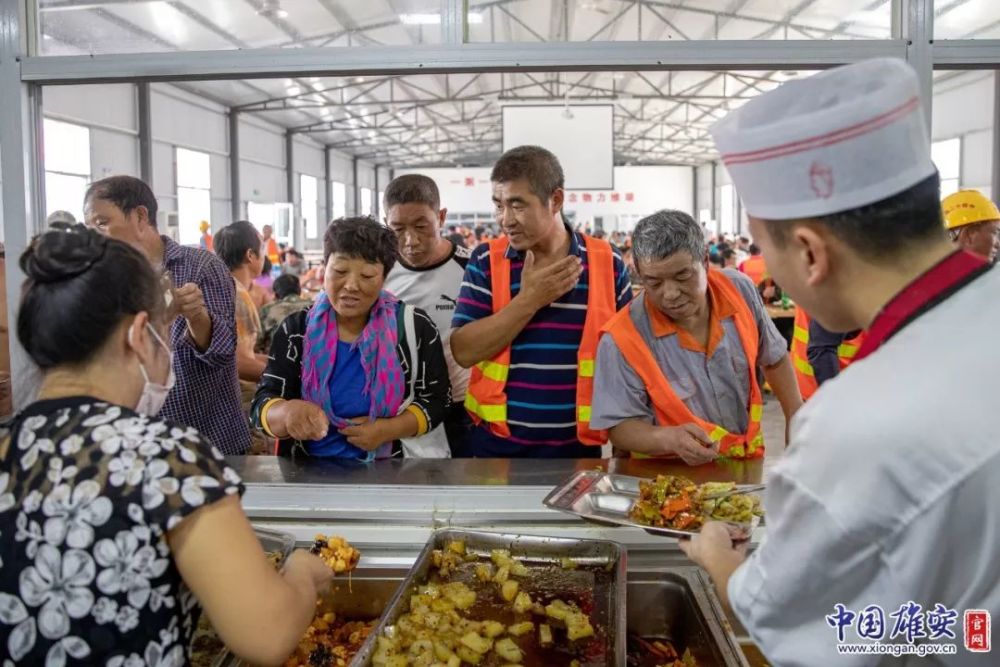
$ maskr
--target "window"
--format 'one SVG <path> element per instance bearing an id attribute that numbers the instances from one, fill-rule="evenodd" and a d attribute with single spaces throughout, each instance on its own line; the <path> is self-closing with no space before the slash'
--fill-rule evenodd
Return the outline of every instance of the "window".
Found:
<path id="1" fill-rule="evenodd" d="M 83 201 L 87 186 L 91 178 L 90 130 L 85 127 L 45 118 L 43 127 L 44 139 L 45 180 L 46 200 L 46 216 L 58 210 L 65 210 L 74 215 L 79 222 L 83 220 Z"/>
<path id="2" fill-rule="evenodd" d="M 372 205 L 373 191 L 369 188 L 361 187 L 360 194 L 361 199 L 360 204 L 360 215 L 364 216 L 368 216 L 372 215 Z"/>
<path id="3" fill-rule="evenodd" d="M 275 214 L 273 204 L 266 204 L 254 202 L 248 202 L 247 207 L 248 220 L 256 227 L 258 231 L 262 231 L 265 225 L 271 225 L 273 230 Z"/>
<path id="4" fill-rule="evenodd" d="M 272 203 L 247 202 L 247 218 L 255 226 L 258 231 L 263 232 L 264 226 L 271 226 L 274 240 L 279 244 L 294 245 L 294 232 L 292 223 L 293 213 L 293 208 L 292 204 L 282 202 Z"/>
<path id="5" fill-rule="evenodd" d="M 333 219 L 337 219 L 346 217 L 346 185 L 341 182 L 334 181 L 332 184 L 332 215 Z"/>
<path id="6" fill-rule="evenodd" d="M 311 175 L 300 174 L 300 197 L 301 215 L 304 221 L 306 237 L 310 239 L 314 239 L 318 237 L 318 188 L 317 179 Z"/>
<path id="7" fill-rule="evenodd" d="M 178 242 L 184 245 L 198 245 L 201 233 L 199 227 L 202 220 L 211 223 L 211 187 L 210 156 L 206 153 L 176 147 L 177 202 L 178 224 Z"/>
<path id="8" fill-rule="evenodd" d="M 385 216 L 386 212 L 382 210 L 384 206 L 385 192 L 379 190 L 376 205 L 378 213 L 377 217 L 381 218 Z"/>
<path id="9" fill-rule="evenodd" d="M 959 190 L 960 186 L 961 166 L 961 138 L 955 138 L 941 141 L 933 142 L 931 147 L 932 159 L 940 174 L 941 182 L 941 196 L 944 197 Z"/>

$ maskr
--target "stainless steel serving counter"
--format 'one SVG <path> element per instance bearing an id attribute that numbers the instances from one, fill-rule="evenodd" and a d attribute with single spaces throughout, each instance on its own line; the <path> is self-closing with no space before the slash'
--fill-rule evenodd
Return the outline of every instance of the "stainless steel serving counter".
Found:
<path id="1" fill-rule="evenodd" d="M 591 524 L 543 506 L 541 501 L 557 485 L 578 470 L 602 469 L 619 474 L 650 477 L 660 474 L 683 474 L 697 482 L 726 481 L 748 484 L 759 483 L 764 473 L 763 461 L 722 461 L 693 468 L 678 462 L 647 459 L 561 460 L 454 459 L 450 460 L 388 460 L 365 464 L 345 461 L 295 460 L 273 457 L 232 457 L 228 461 L 248 486 L 242 504 L 254 525 L 291 533 L 301 542 L 309 542 L 317 532 L 344 536 L 361 549 L 366 567 L 396 567 L 411 564 L 433 529 L 444 527 L 462 527 L 534 535 L 617 540 L 629 549 L 630 568 L 685 562 L 673 539 L 653 536 L 639 529 Z M 761 530 L 756 531 L 754 541 L 759 540 Z"/>

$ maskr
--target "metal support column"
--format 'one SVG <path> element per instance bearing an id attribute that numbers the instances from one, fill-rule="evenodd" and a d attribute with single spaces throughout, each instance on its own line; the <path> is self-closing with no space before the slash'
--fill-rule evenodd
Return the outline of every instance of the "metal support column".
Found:
<path id="1" fill-rule="evenodd" d="M 699 188 L 698 167 L 692 167 L 692 217 L 699 221 L 699 204 L 698 200 Z"/>
<path id="2" fill-rule="evenodd" d="M 240 165 L 239 120 L 239 111 L 230 107 L 228 117 L 229 157 L 230 191 L 232 221 L 243 220 Z"/>
<path id="3" fill-rule="evenodd" d="M 0 0 L 0 115 L 0 144 L 3 148 L 0 157 L 0 172 L 2 176 L 2 220 L 6 255 L 5 272 L 8 322 L 12 325 L 17 321 L 17 296 L 24 278 L 17 261 L 33 236 L 42 230 L 45 216 L 44 177 L 42 138 L 41 86 L 22 83 L 19 59 L 26 55 L 27 34 L 26 3 L 20 0 Z M 23 408 L 33 396 L 38 380 L 37 370 L 13 334 L 9 346 L 14 411 Z"/>
<path id="4" fill-rule="evenodd" d="M 153 182 L 153 151 L 151 99 L 150 82 L 140 82 L 136 85 L 137 91 L 138 125 L 140 161 L 140 178 L 156 191 Z"/>
<path id="5" fill-rule="evenodd" d="M 352 158 L 352 168 L 353 180 L 352 184 L 353 194 L 353 216 L 359 216 L 361 211 L 360 202 L 360 188 L 358 180 L 358 159 L 356 156 Z"/>
<path id="6" fill-rule="evenodd" d="M 294 204 L 295 185 L 294 180 L 294 135 L 290 132 L 285 132 L 285 157 L 286 179 L 286 187 L 287 201 Z"/>
<path id="7" fill-rule="evenodd" d="M 993 125 L 992 136 L 992 159 L 991 182 L 991 198 L 995 201 L 1000 200 L 1000 70 L 994 70 L 994 77 Z"/>
<path id="8" fill-rule="evenodd" d="M 893 37 L 899 36 L 907 41 L 906 58 L 909 63 L 916 71 L 920 82 L 921 96 L 928 134 L 931 130 L 931 122 L 933 87 L 933 40 L 934 0 L 893 0 Z"/>
<path id="9" fill-rule="evenodd" d="M 383 204 L 378 195 L 380 191 L 380 168 L 377 163 L 374 167 L 374 186 L 373 195 L 376 200 L 373 206 L 373 217 L 378 219 L 384 216 L 382 209 Z"/>
<path id="10" fill-rule="evenodd" d="M 718 162 L 713 162 L 711 172 L 711 190 L 710 194 L 711 210 L 711 214 L 714 225 L 713 233 L 717 234 L 719 230 L 719 221 L 720 217 L 717 207 L 717 170 L 720 166 Z"/>
<path id="11" fill-rule="evenodd" d="M 441 26 L 443 41 L 449 44 L 461 44 L 468 41 L 468 31 L 467 24 L 468 4 L 467 0 L 443 0 Z"/>
<path id="12" fill-rule="evenodd" d="M 331 148 L 327 145 L 324 149 L 324 163 L 325 183 L 324 188 L 326 200 L 325 217 L 325 223 L 321 228 L 325 230 L 326 226 L 333 220 L 333 203 L 332 180 L 330 161 L 331 159 Z"/>
<path id="13" fill-rule="evenodd" d="M 294 134 L 288 130 L 285 134 L 285 158 L 286 186 L 287 202 L 292 205 L 291 233 L 293 241 L 292 246 L 296 245 L 296 241 L 302 238 L 303 234 L 299 229 L 301 222 L 301 217 L 295 213 L 301 210 L 301 205 L 296 203 L 295 196 L 294 142 Z"/>

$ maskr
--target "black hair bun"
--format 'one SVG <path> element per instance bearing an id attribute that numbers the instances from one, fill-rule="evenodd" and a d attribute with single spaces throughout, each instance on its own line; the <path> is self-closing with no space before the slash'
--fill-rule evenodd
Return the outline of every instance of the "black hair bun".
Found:
<path id="1" fill-rule="evenodd" d="M 104 257 L 108 243 L 107 239 L 96 231 L 77 225 L 72 230 L 62 231 L 50 231 L 36 237 L 20 259 L 20 267 L 29 278 L 39 283 L 50 283 L 70 280 L 86 272 Z"/>

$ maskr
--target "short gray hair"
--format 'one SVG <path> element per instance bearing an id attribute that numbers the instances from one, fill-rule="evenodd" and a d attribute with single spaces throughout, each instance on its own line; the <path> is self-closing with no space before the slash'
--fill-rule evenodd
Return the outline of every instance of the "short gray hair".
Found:
<path id="1" fill-rule="evenodd" d="M 668 209 L 660 211 L 640 220 L 633 233 L 633 255 L 636 261 L 658 261 L 671 256 L 680 251 L 689 251 L 694 261 L 701 261 L 705 252 L 705 241 L 703 228 L 689 215 L 681 211 Z"/>

